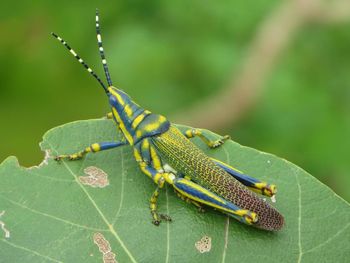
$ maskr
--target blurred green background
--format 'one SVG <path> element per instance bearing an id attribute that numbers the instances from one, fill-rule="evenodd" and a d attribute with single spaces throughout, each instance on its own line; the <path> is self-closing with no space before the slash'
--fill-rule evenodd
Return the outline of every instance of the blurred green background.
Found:
<path id="1" fill-rule="evenodd" d="M 334 9 L 332 4 L 345 1 L 280 1 L 262 0 L 251 3 L 241 0 L 205 1 L 168 1 L 160 0 L 138 1 L 29 1 L 18 0 L 3 3 L 0 18 L 0 61 L 1 87 L 0 92 L 1 140 L 0 161 L 11 155 L 16 155 L 22 165 L 29 166 L 39 163 L 43 157 L 38 145 L 45 131 L 58 125 L 76 120 L 102 117 L 108 110 L 108 103 L 102 90 L 98 85 L 60 44 L 49 35 L 52 30 L 62 36 L 99 75 L 103 77 L 97 49 L 94 24 L 95 7 L 100 8 L 102 33 L 108 62 L 115 85 L 122 88 L 144 107 L 167 116 L 176 116 L 209 98 L 219 103 L 227 115 L 237 105 L 231 104 L 223 105 L 216 94 L 236 87 L 228 84 L 233 80 L 238 79 L 250 53 L 254 52 L 255 44 L 266 27 L 267 21 L 273 21 L 272 25 L 287 35 L 286 43 L 270 64 L 271 69 L 251 92 L 258 95 L 236 120 L 226 121 L 213 128 L 210 119 L 201 126 L 222 134 L 229 134 L 239 143 L 280 156 L 300 166 L 327 184 L 346 200 L 350 201 L 350 157 L 350 17 L 341 6 Z M 268 61 L 276 49 L 274 42 L 278 35 L 271 34 L 261 37 L 271 44 L 270 49 L 262 50 L 262 61 Z M 285 23 L 289 19 L 297 24 L 296 30 L 290 32 Z M 294 13 L 286 10 L 291 10 L 288 2 L 300 2 Z M 202 107 L 202 115 L 212 110 L 207 107 Z M 252 68 L 252 79 L 257 72 Z M 181 121 L 181 116 L 174 119 Z"/>

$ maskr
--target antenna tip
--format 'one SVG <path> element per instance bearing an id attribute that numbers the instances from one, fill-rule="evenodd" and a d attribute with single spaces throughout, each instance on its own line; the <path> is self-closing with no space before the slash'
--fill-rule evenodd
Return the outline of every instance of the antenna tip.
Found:
<path id="1" fill-rule="evenodd" d="M 58 35 L 53 32 L 50 33 L 53 37 L 58 38 Z"/>
<path id="2" fill-rule="evenodd" d="M 96 9 L 96 16 L 95 18 L 96 22 L 96 26 L 99 22 L 99 12 L 97 7 Z"/>

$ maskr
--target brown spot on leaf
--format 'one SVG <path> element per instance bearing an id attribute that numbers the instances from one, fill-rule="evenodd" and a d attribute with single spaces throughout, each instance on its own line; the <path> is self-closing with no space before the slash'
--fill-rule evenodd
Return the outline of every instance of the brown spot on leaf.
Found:
<path id="1" fill-rule="evenodd" d="M 91 166 L 84 169 L 84 173 L 88 176 L 80 176 L 79 179 L 80 182 L 85 185 L 88 185 L 95 188 L 98 187 L 103 188 L 109 185 L 108 176 L 103 170 L 94 166 Z"/>
<path id="2" fill-rule="evenodd" d="M 209 252 L 211 249 L 211 237 L 210 237 L 206 235 L 204 236 L 200 239 L 200 240 L 195 243 L 195 246 L 197 250 L 201 253 Z"/>
<path id="3" fill-rule="evenodd" d="M 94 243 L 98 246 L 99 250 L 103 255 L 103 262 L 106 263 L 118 263 L 115 258 L 116 254 L 111 251 L 111 248 L 109 243 L 101 233 L 95 233 L 93 237 Z"/>
<path id="4" fill-rule="evenodd" d="M 0 221 L 0 226 L 2 230 L 3 230 L 5 234 L 5 238 L 10 238 L 10 233 L 5 227 L 5 223 L 2 221 Z M 0 214 L 0 219 L 5 213 L 5 211 L 2 211 Z"/>

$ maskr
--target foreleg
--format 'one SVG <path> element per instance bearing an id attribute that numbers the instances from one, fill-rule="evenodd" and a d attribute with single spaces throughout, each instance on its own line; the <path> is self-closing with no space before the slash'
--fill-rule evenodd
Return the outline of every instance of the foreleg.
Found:
<path id="1" fill-rule="evenodd" d="M 55 157 L 55 160 L 58 161 L 64 159 L 73 160 L 77 160 L 83 158 L 86 154 L 91 152 L 94 153 L 101 151 L 110 149 L 125 145 L 129 144 L 125 141 L 123 142 L 108 142 L 94 143 L 87 147 L 85 149 L 75 153 L 67 155 L 59 155 Z"/>

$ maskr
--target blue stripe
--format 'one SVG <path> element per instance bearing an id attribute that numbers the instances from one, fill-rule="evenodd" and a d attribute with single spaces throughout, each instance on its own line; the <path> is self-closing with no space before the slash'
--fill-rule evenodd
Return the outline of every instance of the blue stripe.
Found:
<path id="1" fill-rule="evenodd" d="M 120 96 L 121 96 L 125 103 L 125 105 L 129 105 L 133 112 L 133 115 L 130 117 L 128 117 L 125 111 L 125 106 L 120 105 L 117 99 L 111 94 L 109 96 L 109 100 L 110 104 L 118 113 L 127 130 L 134 139 L 135 135 L 135 131 L 132 127 L 132 123 L 136 117 L 144 112 L 145 110 L 132 101 L 128 96 L 121 92 L 117 91 Z"/>
<path id="2" fill-rule="evenodd" d="M 219 202 L 215 199 L 196 189 L 188 185 L 181 182 L 182 180 L 186 180 L 188 179 L 179 178 L 174 181 L 174 183 L 175 187 L 184 192 L 199 199 L 212 203 L 220 207 L 231 210 L 236 211 L 242 209 L 237 206 L 222 198 L 215 194 L 214 195 L 224 203 Z"/>
<path id="3" fill-rule="evenodd" d="M 129 144 L 126 141 L 124 142 L 103 142 L 99 143 L 100 149 L 100 150 L 104 150 L 113 148 L 124 145 Z"/>
<path id="4" fill-rule="evenodd" d="M 256 183 L 260 183 L 261 181 L 239 172 L 233 169 L 227 165 L 221 163 L 214 160 L 215 163 L 222 168 L 228 173 L 234 177 L 239 181 L 245 185 L 247 186 L 254 187 L 255 182 Z"/>

